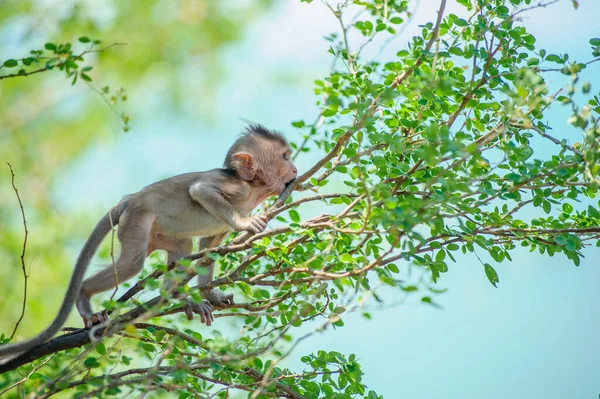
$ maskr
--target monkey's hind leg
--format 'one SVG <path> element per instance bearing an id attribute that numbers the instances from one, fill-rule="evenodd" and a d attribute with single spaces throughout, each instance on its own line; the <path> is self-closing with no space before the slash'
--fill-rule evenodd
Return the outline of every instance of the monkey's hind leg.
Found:
<path id="1" fill-rule="evenodd" d="M 192 248 L 192 241 L 189 239 L 167 239 L 163 238 L 160 242 L 156 243 L 156 248 L 167 250 L 168 256 L 167 262 L 170 263 L 191 254 Z M 208 301 L 204 300 L 200 303 L 195 303 L 187 299 L 184 309 L 188 320 L 193 320 L 193 312 L 199 315 L 202 322 L 209 326 L 210 326 L 213 320 L 213 307 Z M 166 279 L 162 288 L 168 291 L 173 291 L 177 282 L 172 279 Z M 193 274 L 189 274 L 180 284 L 185 285 L 193 278 Z M 178 266 L 180 270 L 185 269 L 184 267 Z M 171 293 L 177 297 L 177 292 Z"/>
<path id="2" fill-rule="evenodd" d="M 160 236 L 158 238 L 154 238 L 154 242 L 151 242 L 151 246 L 167 251 L 168 256 L 167 259 L 167 263 L 169 264 L 191 254 L 192 252 L 192 240 L 189 238 L 171 238 Z M 166 278 L 163 284 L 163 289 L 167 291 L 174 291 L 177 282 L 171 278 Z M 180 265 L 178 265 L 176 269 L 178 271 L 186 271 L 187 268 Z M 189 281 L 192 277 L 191 275 L 185 282 Z M 172 293 L 176 295 L 176 292 Z"/>
<path id="3" fill-rule="evenodd" d="M 214 319 L 212 312 L 216 309 L 221 309 L 226 306 L 234 304 L 233 294 L 226 295 L 220 291 L 213 289 L 208 289 L 201 292 L 203 299 L 200 303 L 196 303 L 189 300 L 188 301 L 184 310 L 188 320 L 192 319 L 194 313 L 200 315 L 201 321 L 210 327 Z M 214 236 L 204 237 L 199 240 L 199 250 L 218 246 L 223 239 L 229 234 L 229 230 L 225 232 Z M 213 280 L 214 268 L 214 262 L 211 261 L 206 267 L 206 273 L 197 276 L 198 284 L 201 286 Z"/>
<path id="4" fill-rule="evenodd" d="M 76 306 L 82 318 L 86 328 L 91 328 L 93 324 L 101 323 L 107 320 L 106 312 L 93 313 L 90 299 L 95 294 L 109 290 L 116 287 L 121 283 L 135 276 L 142 270 L 148 247 L 150 234 L 155 215 L 137 215 L 126 212 L 120 220 L 120 226 L 118 232 L 118 237 L 121 244 L 121 252 L 115 263 L 107 266 L 91 277 L 84 281 L 76 302 Z"/>

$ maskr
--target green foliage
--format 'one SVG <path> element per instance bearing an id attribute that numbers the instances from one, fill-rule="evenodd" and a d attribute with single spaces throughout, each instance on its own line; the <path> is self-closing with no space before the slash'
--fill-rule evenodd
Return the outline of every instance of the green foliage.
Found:
<path id="1" fill-rule="evenodd" d="M 85 73 L 93 68 L 90 66 L 79 69 L 79 63 L 83 61 L 86 54 L 102 50 L 95 50 L 95 46 L 100 44 L 101 40 L 93 40 L 91 45 L 85 50 L 78 54 L 73 53 L 71 43 L 60 44 L 50 43 L 45 44 L 45 49 L 39 50 L 30 50 L 30 56 L 16 60 L 14 59 L 8 59 L 2 63 L 2 67 L 7 68 L 14 68 L 19 67 L 18 72 L 1 75 L 0 79 L 3 79 L 20 76 L 27 76 L 36 73 L 42 72 L 56 68 L 65 72 L 67 77 L 72 77 L 72 84 L 75 84 L 79 76 L 88 81 L 93 80 Z M 89 43 L 90 39 L 86 37 L 82 37 L 78 40 L 83 43 Z"/>
<path id="2" fill-rule="evenodd" d="M 40 395 L 60 392 L 87 397 L 125 396 L 149 391 L 187 398 L 209 393 L 222 399 L 238 389 L 249 397 L 381 398 L 362 381 L 363 372 L 356 356 L 321 350 L 300 357 L 305 368 L 295 372 L 280 365 L 294 347 L 293 343 L 330 326 L 342 329 L 347 313 L 361 311 L 369 298 L 380 300 L 376 291 L 384 284 L 429 306 L 438 306 L 434 298 L 444 290 L 435 285 L 460 257 L 469 256 L 481 265 L 481 276 L 499 288 L 502 262 L 511 261 L 518 246 L 552 256 L 559 253 L 579 266 L 582 248 L 593 243 L 600 247 L 600 212 L 596 200 L 600 179 L 600 95 L 592 95 L 589 83 L 579 81 L 579 74 L 599 60 L 574 61 L 566 54 L 553 54 L 537 47 L 535 38 L 515 19 L 522 11 L 536 9 L 529 0 L 459 1 L 470 13 L 465 19 L 441 9 L 439 22 L 427 23 L 393 59 L 366 59 L 361 51 L 377 37 L 393 35 L 409 18 L 408 1 L 357 1 L 358 18 L 343 18 L 350 10 L 346 3 L 328 9 L 341 25 L 341 32 L 327 37 L 335 63 L 330 75 L 315 81 L 314 93 L 318 96 L 319 115 L 313 123 L 302 120 L 291 122 L 303 140 L 293 145 L 297 156 L 310 151 L 323 155 L 317 165 L 300 177 L 296 193 L 312 192 L 286 201 L 286 205 L 270 212 L 283 227 L 222 247 L 195 265 L 199 270 L 210 261 L 217 262 L 223 275 L 210 286 L 235 291 L 244 302 L 216 314 L 237 319 L 243 335 L 231 339 L 217 330 L 203 335 L 185 325 L 181 300 L 164 291 L 152 300 L 106 302 L 109 308 L 119 309 L 121 316 L 114 319 L 117 333 L 91 345 L 63 350 L 0 376 L 0 390 L 29 374 L 20 387 L 25 394 Z M 557 136 L 545 122 L 549 110 L 565 106 L 572 112 L 568 122 L 580 133 L 580 141 L 574 145 Z M 159 274 L 168 273 L 164 278 L 183 277 L 161 265 L 158 273 L 145 280 L 145 292 L 159 289 Z M 560 92 L 550 92 L 547 81 L 549 74 L 564 74 L 569 82 Z M 320 216 L 310 217 L 304 203 L 319 203 Z M 592 57 L 598 57 L 599 39 L 591 39 Z M 152 309 L 151 324 L 140 323 L 138 319 Z M 590 98 L 580 106 L 575 93 L 580 90 Z M 181 286 L 180 292 L 199 300 L 199 294 Z M 352 32 L 364 40 L 357 45 L 349 40 Z M 59 45 L 50 43 L 49 51 L 59 51 Z M 417 271 L 416 279 L 404 271 Z M 310 331 L 299 339 L 297 331 Z M 24 60 L 7 60 L 9 66 Z M 537 150 L 542 142 L 549 150 Z M 178 312 L 175 318 L 163 317 Z"/>
<path id="3" fill-rule="evenodd" d="M 17 60 L 11 59 L 5 61 L 0 68 L 4 67 L 11 68 L 20 66 L 19 72 L 0 75 L 0 80 L 5 79 L 23 77 L 56 69 L 65 73 L 68 78 L 71 78 L 71 85 L 75 85 L 79 77 L 88 84 L 90 88 L 99 94 L 109 106 L 114 107 L 118 101 L 124 102 L 127 98 L 122 88 L 116 89 L 114 95 L 109 94 L 110 89 L 107 85 L 100 91 L 89 83 L 93 80 L 89 73 L 93 68 L 93 66 L 86 66 L 79 68 L 79 63 L 83 62 L 85 56 L 91 53 L 102 52 L 122 43 L 115 43 L 100 49 L 96 47 L 101 44 L 101 40 L 92 40 L 87 37 L 80 37 L 78 42 L 85 43 L 90 43 L 88 47 L 77 55 L 73 53 L 71 43 L 62 44 L 48 43 L 45 44 L 45 50 L 30 50 L 31 56 Z M 123 129 L 126 133 L 130 128 L 129 123 L 130 117 L 124 113 L 118 113 L 123 123 Z M 110 96 L 110 101 L 106 98 Z"/>

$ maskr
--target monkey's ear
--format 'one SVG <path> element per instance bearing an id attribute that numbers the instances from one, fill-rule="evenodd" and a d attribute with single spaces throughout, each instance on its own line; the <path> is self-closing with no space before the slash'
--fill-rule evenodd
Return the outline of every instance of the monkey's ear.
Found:
<path id="1" fill-rule="evenodd" d="M 232 164 L 234 168 L 242 179 L 250 181 L 255 178 L 256 172 L 254 165 L 254 160 L 252 155 L 248 153 L 241 152 L 233 154 L 232 159 Z"/>

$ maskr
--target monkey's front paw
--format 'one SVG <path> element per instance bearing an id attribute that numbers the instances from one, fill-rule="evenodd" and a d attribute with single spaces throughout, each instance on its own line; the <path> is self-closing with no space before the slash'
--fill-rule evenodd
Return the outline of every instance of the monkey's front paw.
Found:
<path id="1" fill-rule="evenodd" d="M 104 310 L 104 311 L 96 313 L 86 314 L 81 316 L 83 320 L 86 329 L 90 329 L 93 325 L 98 324 L 104 323 L 104 322 L 108 321 L 108 314 L 106 310 Z"/>
<path id="2" fill-rule="evenodd" d="M 244 230 L 257 234 L 265 230 L 267 225 L 268 220 L 266 216 L 262 215 L 257 215 L 246 218 L 243 229 Z"/>
<path id="3" fill-rule="evenodd" d="M 204 323 L 210 327 L 214 318 L 212 313 L 214 308 L 213 307 L 208 300 L 204 300 L 199 303 L 197 303 L 187 300 L 184 306 L 184 311 L 188 320 L 193 320 L 193 314 L 195 313 L 199 315 L 202 323 Z"/>

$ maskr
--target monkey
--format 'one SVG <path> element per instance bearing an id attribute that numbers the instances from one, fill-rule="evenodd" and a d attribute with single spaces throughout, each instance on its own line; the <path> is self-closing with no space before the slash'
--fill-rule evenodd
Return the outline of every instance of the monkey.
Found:
<path id="1" fill-rule="evenodd" d="M 100 220 L 85 243 L 78 257 L 64 298 L 57 315 L 47 328 L 38 335 L 26 341 L 0 346 L 0 357 L 22 353 L 50 339 L 61 328 L 75 304 L 86 328 L 90 328 L 95 324 L 106 322 L 108 318 L 106 312 L 94 313 L 90 302 L 93 295 L 113 289 L 142 271 L 145 258 L 155 250 L 166 250 L 169 264 L 192 253 L 192 238 L 200 236 L 199 249 L 215 247 L 232 231 L 262 232 L 267 227 L 267 218 L 259 215 L 249 216 L 251 211 L 270 196 L 279 194 L 297 177 L 297 170 L 291 160 L 291 149 L 286 139 L 279 133 L 256 124 L 249 125 L 233 144 L 226 155 L 223 167 L 203 172 L 186 173 L 150 184 L 137 193 L 126 196 Z M 120 254 L 115 262 L 83 281 L 83 277 L 92 258 L 104 238 L 118 224 L 117 236 L 121 246 Z M 190 303 L 191 311 L 200 315 L 201 321 L 209 326 L 213 320 L 212 310 L 233 303 L 233 294 L 226 295 L 219 290 L 205 290 L 200 293 L 203 299 L 201 303 Z M 198 276 L 199 284 L 212 281 L 214 264 L 210 263 L 207 274 Z M 189 309 L 185 313 L 190 318 Z"/>

